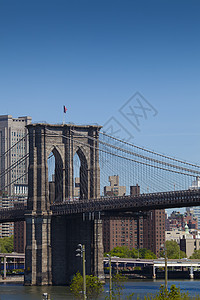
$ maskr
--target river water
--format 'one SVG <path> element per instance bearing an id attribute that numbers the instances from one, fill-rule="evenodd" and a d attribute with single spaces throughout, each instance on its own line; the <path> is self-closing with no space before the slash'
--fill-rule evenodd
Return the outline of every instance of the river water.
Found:
<path id="1" fill-rule="evenodd" d="M 64 300 L 74 299 L 70 292 L 69 287 L 60 287 L 56 286 L 42 287 L 28 287 L 21 284 L 16 284 L 2 283 L 0 286 L 0 300 L 43 300 L 42 294 L 46 293 L 50 294 L 50 300 Z M 134 293 L 134 297 L 136 300 L 139 295 L 142 299 L 147 293 L 153 294 L 157 293 L 161 284 L 165 284 L 163 280 L 131 280 L 124 283 L 125 287 L 124 292 L 123 290 L 124 297 L 129 294 Z M 174 284 L 178 287 L 183 291 L 188 291 L 190 295 L 200 294 L 200 280 L 169 280 L 168 285 L 169 289 L 172 284 Z M 105 299 L 105 295 L 109 295 L 109 286 L 107 282 L 104 287 L 104 294 L 98 299 Z"/>

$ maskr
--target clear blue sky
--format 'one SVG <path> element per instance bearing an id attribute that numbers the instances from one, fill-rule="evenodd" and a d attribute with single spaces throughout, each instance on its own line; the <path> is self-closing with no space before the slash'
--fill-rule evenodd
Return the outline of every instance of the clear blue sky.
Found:
<path id="1" fill-rule="evenodd" d="M 10 114 L 16 117 L 26 115 L 32 116 L 34 122 L 41 121 L 52 123 L 62 122 L 63 115 L 62 111 L 64 103 L 68 109 L 65 120 L 81 124 L 97 123 L 103 125 L 113 116 L 133 137 L 132 142 L 184 159 L 200 163 L 200 124 L 199 120 L 200 106 L 200 2 L 196 0 L 160 0 L 156 1 L 112 0 L 108 1 L 84 0 L 27 0 L 0 0 L 0 99 L 1 107 L 0 114 Z M 148 102 L 148 111 L 139 118 L 140 132 L 118 111 L 135 92 L 140 93 Z"/>

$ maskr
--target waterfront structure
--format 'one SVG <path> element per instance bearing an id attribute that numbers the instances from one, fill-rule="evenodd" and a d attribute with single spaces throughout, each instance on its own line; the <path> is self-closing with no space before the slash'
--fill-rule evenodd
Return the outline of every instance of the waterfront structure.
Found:
<path id="1" fill-rule="evenodd" d="M 30 124 L 32 119 L 28 116 L 16 118 L 14 118 L 10 115 L 1 115 L 0 118 L 0 170 L 1 174 L 0 185 L 0 190 L 7 192 L 8 196 L 15 195 L 28 195 L 28 175 L 21 176 L 28 171 L 28 162 L 26 159 L 22 164 L 18 165 L 17 161 L 23 158 L 28 152 L 28 137 L 27 133 L 26 125 Z M 11 149 L 11 151 L 7 150 Z"/>

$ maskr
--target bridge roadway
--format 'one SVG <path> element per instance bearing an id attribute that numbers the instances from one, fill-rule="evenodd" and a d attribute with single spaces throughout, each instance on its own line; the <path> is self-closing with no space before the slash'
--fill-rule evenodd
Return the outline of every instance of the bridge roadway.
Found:
<path id="1" fill-rule="evenodd" d="M 131 267 L 139 266 L 143 267 L 148 266 L 153 266 L 157 268 L 161 268 L 165 267 L 165 262 L 164 258 L 154 259 L 147 259 L 131 258 L 127 258 L 111 257 L 111 263 L 114 265 L 121 265 L 124 267 L 132 266 Z M 167 262 L 167 266 L 170 267 L 191 267 L 200 268 L 200 260 L 198 259 L 187 259 L 183 258 L 185 259 L 168 259 Z M 104 259 L 104 263 L 107 264 L 109 263 L 109 258 L 105 257 Z"/>
<path id="2" fill-rule="evenodd" d="M 129 269 L 131 268 L 140 266 L 141 267 L 150 267 L 152 271 L 152 278 L 156 278 L 157 274 L 156 269 L 163 268 L 165 268 L 165 259 L 163 258 L 155 259 L 138 259 L 140 258 L 135 259 L 127 258 L 111 257 L 111 262 L 113 267 L 114 265 L 118 273 L 119 268 L 122 269 Z M 189 271 L 189 278 L 192 279 L 194 278 L 194 269 L 198 270 L 199 272 L 200 266 L 200 260 L 196 259 L 188 259 L 182 258 L 184 259 L 167 259 L 167 268 L 172 268 L 172 270 L 177 270 L 177 268 L 183 270 L 183 268 L 187 268 Z M 109 264 L 109 260 L 108 258 L 104 258 L 104 265 L 108 265 Z"/>
<path id="3" fill-rule="evenodd" d="M 151 210 L 158 209 L 176 208 L 181 207 L 196 206 L 200 206 L 200 189 L 195 190 L 189 190 L 175 191 L 156 193 L 141 194 L 137 196 L 106 197 L 98 198 L 100 199 L 78 200 L 71 200 L 60 203 L 51 204 L 52 216 L 71 215 L 87 213 L 101 213 L 101 216 L 117 216 L 121 215 L 126 216 L 130 216 L 134 213 Z M 25 220 L 26 206 L 20 205 L 15 206 L 14 208 L 5 208 L 0 210 L 0 223 L 7 222 L 12 222 L 16 221 Z"/>

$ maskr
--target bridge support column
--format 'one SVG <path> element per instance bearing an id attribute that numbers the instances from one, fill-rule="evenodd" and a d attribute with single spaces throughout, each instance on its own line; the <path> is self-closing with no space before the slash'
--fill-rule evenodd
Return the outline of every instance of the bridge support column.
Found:
<path id="1" fill-rule="evenodd" d="M 52 285 L 51 264 L 51 217 L 50 213 L 44 212 L 36 215 L 32 214 L 26 216 L 26 244 L 25 267 L 25 274 L 24 285 Z"/>
<path id="2" fill-rule="evenodd" d="M 190 279 L 194 279 L 193 267 L 191 265 L 190 270 Z"/>
<path id="3" fill-rule="evenodd" d="M 153 271 L 152 278 L 155 279 L 156 279 L 156 269 L 154 265 L 153 266 Z"/>
<path id="4" fill-rule="evenodd" d="M 6 279 L 6 256 L 4 256 L 4 274 L 3 279 Z"/>
<path id="5" fill-rule="evenodd" d="M 104 281 L 105 279 L 103 265 L 103 245 L 102 226 L 102 220 L 98 219 L 99 220 L 94 220 L 94 275 L 98 277 L 101 281 Z"/>
<path id="6" fill-rule="evenodd" d="M 74 275 L 79 271 L 82 273 L 82 262 L 80 257 L 76 257 L 78 245 L 79 244 L 85 245 L 86 253 L 86 275 L 92 274 L 97 276 L 100 280 L 104 281 L 103 262 L 103 255 L 102 232 L 102 220 L 91 220 L 87 219 L 83 220 L 81 216 L 71 217 L 61 216 L 52 219 L 52 283 L 55 285 L 63 285 L 69 283 Z"/>

